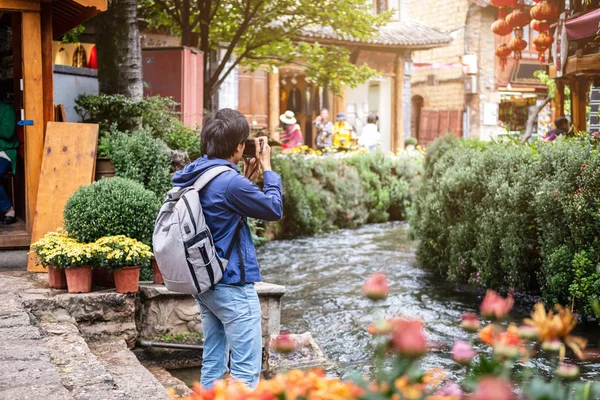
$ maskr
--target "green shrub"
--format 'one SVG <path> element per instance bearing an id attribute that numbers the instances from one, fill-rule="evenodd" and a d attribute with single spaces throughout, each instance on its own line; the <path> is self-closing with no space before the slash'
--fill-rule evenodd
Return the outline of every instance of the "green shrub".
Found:
<path id="1" fill-rule="evenodd" d="M 146 189 L 139 183 L 123 178 L 116 177 L 102 179 L 88 186 L 83 186 L 76 191 L 67 202 L 64 211 L 65 228 L 72 237 L 84 242 L 92 242 L 104 236 L 124 235 L 150 245 L 155 219 L 158 214 L 160 203 L 154 193 Z"/>
<path id="2" fill-rule="evenodd" d="M 100 137 L 108 136 L 112 132 L 134 132 L 142 128 L 155 138 L 161 138 L 172 150 L 186 150 L 192 160 L 200 156 L 200 136 L 198 131 L 187 127 L 178 119 L 178 114 L 175 110 L 178 104 L 169 98 L 157 96 L 147 97 L 139 101 L 120 95 L 109 95 L 105 94 L 91 95 L 83 94 L 76 99 L 75 109 L 84 122 L 98 123 L 100 127 Z"/>
<path id="3" fill-rule="evenodd" d="M 273 158 L 273 168 L 282 176 L 284 199 L 284 216 L 278 227 L 277 232 L 279 236 L 288 237 L 303 235 L 310 235 L 336 229 L 357 227 L 368 222 L 380 222 L 405 219 L 408 213 L 411 199 L 410 187 L 416 184 L 416 179 L 420 173 L 421 157 L 394 157 L 369 153 L 344 157 L 330 156 L 322 157 L 299 155 L 280 155 Z"/>
<path id="4" fill-rule="evenodd" d="M 114 164 L 116 176 L 129 179 L 143 184 L 145 188 L 155 193 L 159 199 L 162 199 L 171 186 L 170 166 L 171 156 L 163 140 L 153 138 L 144 130 L 131 134 L 120 132 L 113 132 L 109 135 L 101 139 L 101 147 Z"/>
<path id="5" fill-rule="evenodd" d="M 513 143 L 485 143 L 442 138 L 431 146 L 425 159 L 423 183 L 416 193 L 412 223 L 414 236 L 420 240 L 417 255 L 423 265 L 436 270 L 452 279 L 495 287 L 507 286 L 519 289 L 540 289 L 543 297 L 549 303 L 573 304 L 580 311 L 590 316 L 600 292 L 599 252 L 600 244 L 600 157 L 595 149 L 596 141 L 585 138 L 521 145 Z"/>

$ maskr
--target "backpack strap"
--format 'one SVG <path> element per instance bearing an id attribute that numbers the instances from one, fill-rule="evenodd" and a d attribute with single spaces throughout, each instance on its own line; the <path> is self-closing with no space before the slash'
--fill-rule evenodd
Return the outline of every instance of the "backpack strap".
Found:
<path id="1" fill-rule="evenodd" d="M 234 170 L 228 166 L 217 166 L 219 167 L 214 167 L 210 169 L 204 173 L 197 179 L 193 185 L 194 191 L 199 191 L 202 189 L 210 182 L 220 174 L 229 170 Z"/>
<path id="2" fill-rule="evenodd" d="M 236 228 L 235 234 L 225 255 L 225 259 L 229 260 L 229 259 L 236 244 L 238 249 L 238 256 L 240 264 L 240 281 L 239 285 L 245 285 L 245 267 L 242 253 L 241 248 L 241 244 L 240 233 L 243 226 L 243 217 L 240 217 L 239 221 Z"/>

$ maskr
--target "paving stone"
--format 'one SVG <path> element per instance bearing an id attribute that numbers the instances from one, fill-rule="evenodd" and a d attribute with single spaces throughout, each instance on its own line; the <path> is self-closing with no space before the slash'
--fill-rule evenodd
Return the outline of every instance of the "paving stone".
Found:
<path id="1" fill-rule="evenodd" d="M 31 383 L 30 385 L 22 387 L 14 387 L 3 390 L 0 390 L 0 399 L 13 400 L 37 400 L 41 399 L 46 400 L 73 400 L 73 398 L 67 389 L 60 384 L 52 384 L 44 385 L 35 383 Z"/>
<path id="2" fill-rule="evenodd" d="M 7 328 L 0 328 L 0 340 L 20 340 L 41 339 L 42 335 L 40 331 L 37 327 L 29 325 L 20 325 Z"/>
<path id="3" fill-rule="evenodd" d="M 51 385 L 59 383 L 57 371 L 53 368 L 49 360 L 38 360 L 16 361 L 12 360 L 10 361 L 0 361 L 0 371 L 3 371 L 0 375 L 0 390 L 5 390 L 14 387 L 28 386 L 34 382 L 37 384 L 49 384 Z"/>
<path id="4" fill-rule="evenodd" d="M 22 311 L 16 312 L 6 312 L 0 315 L 0 328 L 8 328 L 16 326 L 23 326 L 30 325 L 31 321 L 29 316 L 26 312 Z"/>

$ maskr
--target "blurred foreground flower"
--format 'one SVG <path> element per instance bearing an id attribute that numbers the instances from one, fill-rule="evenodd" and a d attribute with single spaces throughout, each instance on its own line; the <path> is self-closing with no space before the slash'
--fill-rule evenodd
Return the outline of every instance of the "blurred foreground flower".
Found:
<path id="1" fill-rule="evenodd" d="M 476 356 L 476 352 L 469 343 L 462 341 L 458 341 L 454 343 L 452 350 L 453 358 L 457 363 L 466 365 L 470 363 L 472 359 Z"/>
<path id="2" fill-rule="evenodd" d="M 512 387 L 509 381 L 503 378 L 491 377 L 483 377 L 480 381 L 475 392 L 471 398 L 473 400 L 510 400 L 517 399 L 513 392 Z"/>
<path id="3" fill-rule="evenodd" d="M 379 272 L 372 275 L 366 281 L 363 286 L 363 292 L 366 297 L 372 300 L 376 301 L 385 299 L 388 295 L 389 291 L 389 287 L 387 277 L 384 273 Z"/>
<path id="4" fill-rule="evenodd" d="M 557 369 L 557 375 L 562 378 L 567 379 L 574 379 L 578 377 L 580 372 L 580 370 L 578 366 L 571 364 L 561 363 Z"/>
<path id="5" fill-rule="evenodd" d="M 482 315 L 486 318 L 494 320 L 501 320 L 505 318 L 508 314 L 512 308 L 514 304 L 514 299 L 510 292 L 507 298 L 502 297 L 492 290 L 488 290 L 480 307 Z"/>
<path id="6" fill-rule="evenodd" d="M 443 387 L 436 392 L 436 396 L 431 398 L 437 399 L 456 400 L 460 400 L 463 395 L 463 391 L 457 383 L 453 382 L 447 382 Z"/>
<path id="7" fill-rule="evenodd" d="M 426 353 L 428 349 L 423 330 L 423 323 L 419 321 L 412 321 L 398 318 L 392 321 L 393 325 L 391 344 L 391 348 L 400 355 L 416 358 Z"/>
<path id="8" fill-rule="evenodd" d="M 280 334 L 271 340 L 271 348 L 277 352 L 285 354 L 293 352 L 296 348 L 296 344 L 294 340 L 287 334 Z"/>
<path id="9" fill-rule="evenodd" d="M 461 323 L 461 327 L 466 330 L 470 332 L 474 332 L 478 330 L 480 328 L 481 324 L 481 323 L 477 315 L 473 313 L 464 313 L 462 316 Z"/>
<path id="10" fill-rule="evenodd" d="M 582 351 L 587 346 L 587 340 L 580 337 L 570 335 L 570 333 L 575 327 L 577 323 L 577 315 L 573 313 L 567 308 L 557 305 L 554 308 L 555 312 L 551 311 L 546 312 L 544 305 L 538 302 L 535 306 L 534 311 L 529 319 L 525 319 L 524 322 L 529 325 L 534 326 L 539 330 L 539 339 L 543 341 L 546 345 L 546 349 L 550 347 L 549 344 L 554 343 L 558 340 L 562 341 L 573 350 L 580 359 L 584 357 Z"/>

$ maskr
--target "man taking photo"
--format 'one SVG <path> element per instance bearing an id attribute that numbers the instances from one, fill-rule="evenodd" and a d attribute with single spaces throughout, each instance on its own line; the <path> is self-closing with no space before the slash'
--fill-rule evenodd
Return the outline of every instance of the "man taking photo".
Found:
<path id="1" fill-rule="evenodd" d="M 212 234 L 219 257 L 224 257 L 228 249 L 233 246 L 222 280 L 213 289 L 195 296 L 200 309 L 204 340 L 201 382 L 203 387 L 210 388 L 228 372 L 228 353 L 231 348 L 231 378 L 253 388 L 258 384 L 262 363 L 261 308 L 254 284 L 262 280 L 251 233 L 246 218 L 274 221 L 281 219 L 283 211 L 281 177 L 271 170 L 271 151 L 266 138 L 255 139 L 256 149 L 255 159 L 245 159 L 244 174 L 240 174 L 237 166 L 244 157 L 245 143 L 249 136 L 249 124 L 240 112 L 230 109 L 222 109 L 213 116 L 206 119 L 201 134 L 201 157 L 190 164 L 182 171 L 174 173 L 173 186 L 184 187 L 192 186 L 201 175 L 212 168 L 226 165 L 232 170 L 221 173 L 203 188 L 199 195 L 206 222 Z M 250 181 L 258 174 L 259 169 L 264 170 L 264 187 L 262 191 Z"/>

